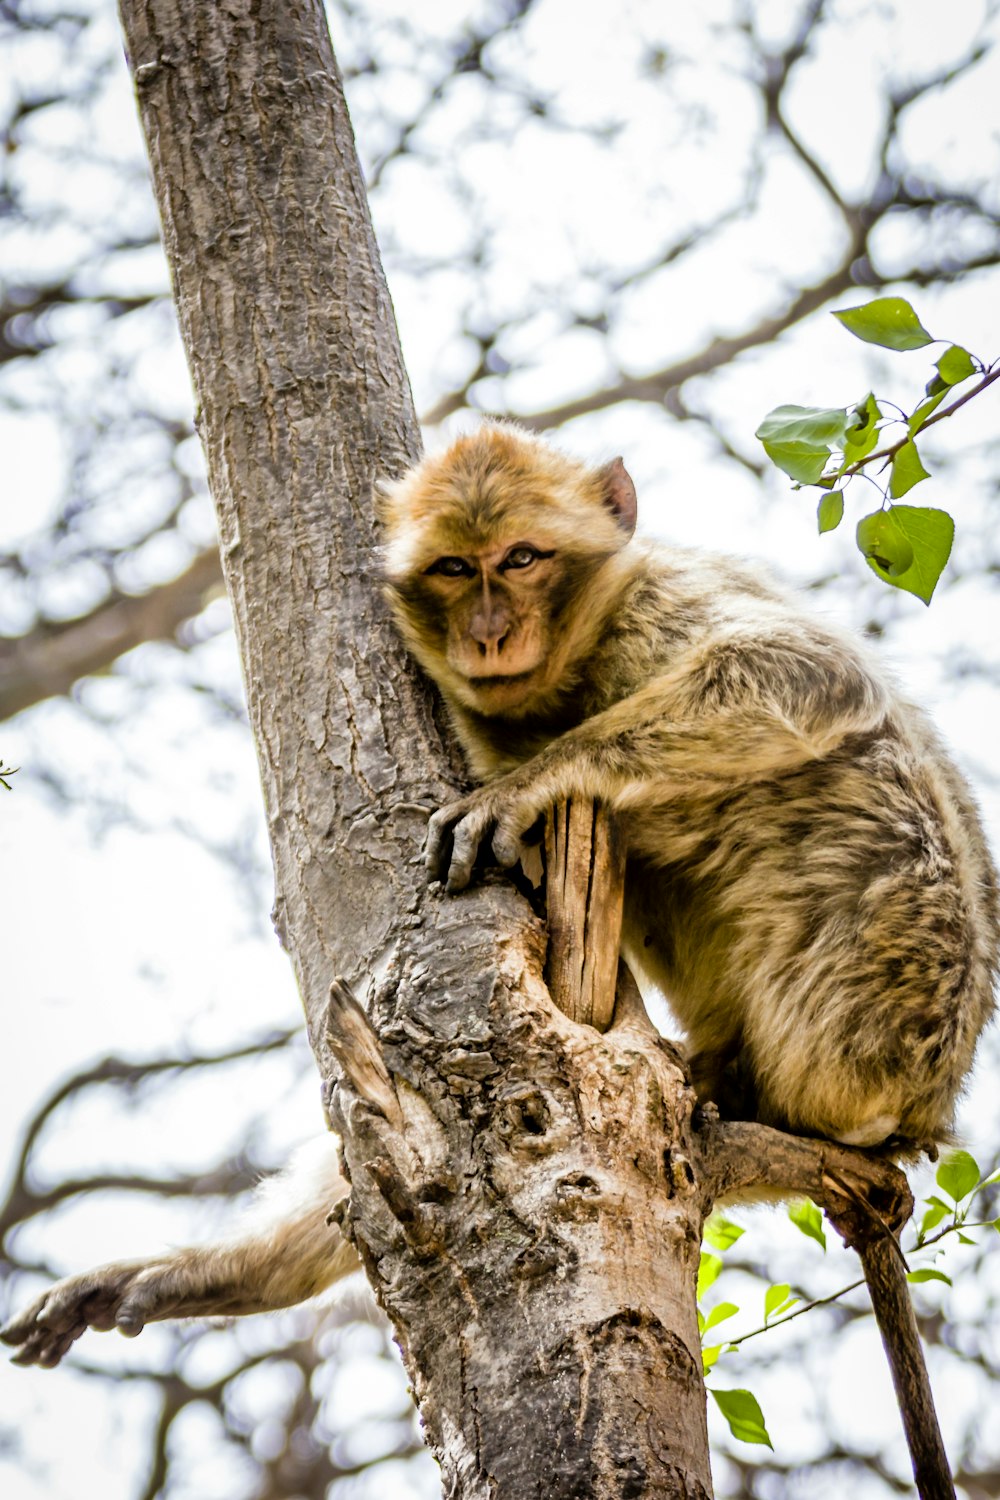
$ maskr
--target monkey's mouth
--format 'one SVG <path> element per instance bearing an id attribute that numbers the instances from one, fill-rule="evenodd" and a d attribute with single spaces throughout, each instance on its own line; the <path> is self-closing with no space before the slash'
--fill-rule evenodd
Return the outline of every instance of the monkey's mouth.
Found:
<path id="1" fill-rule="evenodd" d="M 526 670 L 514 673 L 500 673 L 487 676 L 471 676 L 466 679 L 470 687 L 478 691 L 488 690 L 526 682 L 535 674 L 536 668 L 530 668 Z"/>

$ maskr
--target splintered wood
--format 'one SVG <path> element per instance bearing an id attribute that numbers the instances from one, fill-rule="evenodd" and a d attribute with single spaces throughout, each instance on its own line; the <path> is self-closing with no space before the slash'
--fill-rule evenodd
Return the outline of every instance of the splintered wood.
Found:
<path id="1" fill-rule="evenodd" d="M 573 1019 L 605 1032 L 613 1015 L 621 928 L 625 866 L 625 844 L 615 816 L 599 803 L 562 801 L 556 803 L 547 816 L 545 836 L 546 892 L 549 940 L 546 980 L 555 1003 Z"/>

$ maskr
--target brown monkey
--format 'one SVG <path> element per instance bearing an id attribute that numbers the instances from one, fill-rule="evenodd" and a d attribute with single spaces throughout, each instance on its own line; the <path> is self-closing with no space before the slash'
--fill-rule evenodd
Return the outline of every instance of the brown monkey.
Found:
<path id="1" fill-rule="evenodd" d="M 487 784 L 431 818 L 428 867 L 454 891 L 466 886 L 484 839 L 503 867 L 518 861 L 525 835 L 557 797 L 600 798 L 622 815 L 628 847 L 623 948 L 633 967 L 662 990 L 686 1033 L 698 1092 L 713 1098 L 737 1070 L 762 1122 L 863 1146 L 944 1140 L 980 1034 L 991 1013 L 1000 939 L 996 878 L 972 796 L 923 715 L 903 699 L 856 642 L 809 617 L 773 584 L 732 561 L 636 542 L 636 493 L 620 460 L 592 471 L 512 428 L 490 425 L 419 465 L 383 497 L 388 594 L 408 645 L 442 690 L 474 775 Z"/>
<path id="2" fill-rule="evenodd" d="M 998 951 L 997 882 L 970 792 L 919 711 L 903 701 L 856 643 L 811 619 L 778 589 L 738 563 L 634 542 L 636 494 L 620 460 L 593 471 L 510 427 L 486 426 L 416 468 L 382 497 L 387 591 L 404 636 L 443 693 L 475 776 L 489 783 L 431 819 L 427 863 L 454 891 L 466 885 L 487 832 L 501 865 L 517 861 L 525 834 L 558 796 L 600 797 L 622 814 L 629 846 L 624 943 L 631 965 L 662 988 L 686 1032 L 699 1092 L 714 1097 L 735 1068 L 746 1079 L 759 1119 L 860 1145 L 923 1143 L 948 1137 L 954 1105 L 992 1006 Z M 3 1330 L 22 1362 L 54 1365 L 86 1326 L 136 1332 L 153 1318 L 257 1311 L 290 1304 L 322 1289 L 357 1264 L 352 1250 L 326 1222 L 330 1206 L 345 1193 L 331 1141 L 320 1160 L 291 1174 L 264 1224 L 227 1244 L 102 1268 L 59 1283 Z"/>

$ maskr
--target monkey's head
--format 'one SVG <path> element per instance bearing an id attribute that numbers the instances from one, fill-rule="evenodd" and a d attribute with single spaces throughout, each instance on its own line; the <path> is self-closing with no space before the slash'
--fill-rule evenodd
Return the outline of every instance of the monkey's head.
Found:
<path id="1" fill-rule="evenodd" d="M 410 649 L 452 702 L 482 715 L 519 716 L 541 710 L 567 682 L 567 669 L 590 650 L 622 585 L 619 555 L 635 529 L 636 492 L 620 458 L 597 470 L 566 458 L 516 428 L 491 424 L 422 462 L 380 495 L 379 510 L 385 529 L 385 580 L 392 609 Z"/>

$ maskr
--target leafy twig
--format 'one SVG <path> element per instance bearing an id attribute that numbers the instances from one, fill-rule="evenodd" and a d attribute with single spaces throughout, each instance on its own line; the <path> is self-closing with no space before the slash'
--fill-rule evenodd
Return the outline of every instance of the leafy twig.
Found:
<path id="1" fill-rule="evenodd" d="M 895 503 L 929 476 L 914 439 L 929 427 L 948 418 L 1000 378 L 1000 361 L 987 365 L 959 345 L 947 344 L 920 401 L 909 415 L 897 407 L 906 432 L 898 441 L 877 449 L 878 435 L 885 430 L 884 411 L 872 392 L 853 407 L 817 408 L 783 404 L 770 412 L 756 431 L 770 459 L 800 486 L 814 486 L 823 491 L 817 513 L 819 533 L 835 530 L 844 516 L 844 493 L 851 479 L 878 461 L 890 472 L 880 509 L 859 520 L 855 539 L 870 568 L 887 584 L 912 593 L 928 604 L 952 550 L 954 519 L 944 510 Z M 900 352 L 948 342 L 931 337 L 906 299 L 887 297 L 833 313 L 851 333 L 864 341 Z M 946 394 L 978 373 L 980 377 L 974 387 L 938 411 Z"/>
<path id="2" fill-rule="evenodd" d="M 922 432 L 937 423 L 947 418 L 1000 378 L 1000 362 L 990 368 L 977 385 L 949 405 L 930 416 L 920 426 Z M 892 459 L 910 439 L 909 434 L 893 444 L 875 451 L 845 468 L 839 477 L 848 479 L 861 472 L 865 466 L 881 458 Z M 902 420 L 907 420 L 904 413 Z"/>

